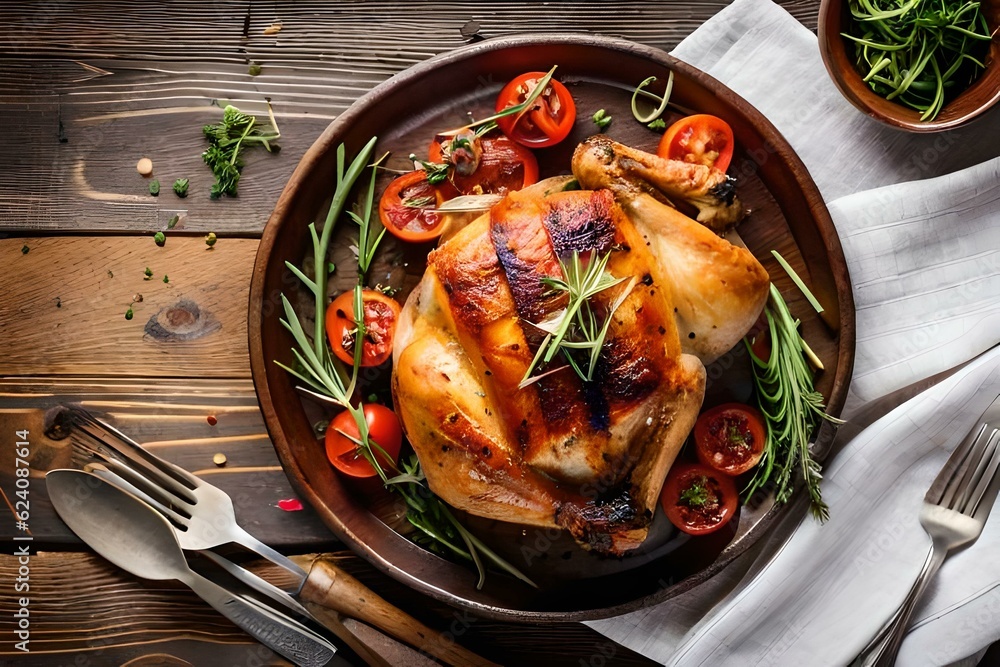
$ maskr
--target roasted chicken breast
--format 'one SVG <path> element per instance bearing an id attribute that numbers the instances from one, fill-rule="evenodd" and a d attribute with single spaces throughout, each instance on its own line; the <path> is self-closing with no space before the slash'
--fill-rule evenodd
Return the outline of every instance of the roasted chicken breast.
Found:
<path id="1" fill-rule="evenodd" d="M 618 555 L 638 547 L 645 538 L 665 475 L 694 424 L 704 396 L 705 360 L 727 343 L 730 348 L 747 329 L 734 333 L 721 312 L 747 290 L 754 293 L 752 303 L 735 308 L 761 310 L 768 276 L 748 251 L 732 245 L 650 195 L 604 188 L 553 193 L 542 183 L 511 194 L 430 254 L 426 274 L 404 307 L 394 349 L 393 394 L 406 434 L 420 459 L 431 489 L 449 504 L 476 515 L 522 524 L 565 527 L 584 547 Z M 591 381 L 582 380 L 568 365 L 553 362 L 531 384 L 522 383 L 545 333 L 535 325 L 559 316 L 566 307 L 566 296 L 548 288 L 542 278 L 563 278 L 560 261 L 575 253 L 593 260 L 607 254 L 609 274 L 624 280 L 592 297 L 595 312 L 612 313 Z M 671 265 L 687 257 L 697 265 L 687 273 Z M 684 345 L 701 335 L 710 340 L 706 350 Z M 710 307 L 716 297 L 728 299 L 721 307 Z M 674 285 L 675 280 L 693 280 L 694 284 Z"/>

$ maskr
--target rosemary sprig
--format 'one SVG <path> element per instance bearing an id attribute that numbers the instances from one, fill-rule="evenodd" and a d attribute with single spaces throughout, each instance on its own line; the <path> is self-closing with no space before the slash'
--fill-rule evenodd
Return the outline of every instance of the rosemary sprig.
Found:
<path id="1" fill-rule="evenodd" d="M 591 301 L 596 295 L 624 281 L 627 277 L 615 277 L 606 269 L 611 253 L 584 262 L 575 250 L 568 262 L 559 259 L 563 278 L 545 277 L 540 280 L 554 293 L 565 292 L 569 298 L 566 307 L 545 320 L 532 325 L 547 333 L 519 385 L 520 389 L 543 377 L 531 375 L 540 364 L 549 364 L 558 352 L 562 352 L 568 363 L 582 380 L 591 381 L 614 313 L 630 292 L 636 281 L 634 277 L 628 287 L 622 291 L 607 310 L 602 322 Z M 581 366 L 573 353 L 578 350 L 588 352 L 586 366 Z"/>
<path id="2" fill-rule="evenodd" d="M 811 436 L 822 419 L 838 425 L 844 422 L 826 414 L 822 395 L 814 389 L 812 373 L 804 358 L 805 344 L 798 331 L 799 321 L 793 318 L 780 292 L 772 283 L 765 313 L 768 323 L 771 347 L 770 357 L 765 361 L 756 356 L 749 340 L 743 339 L 752 358 L 758 405 L 765 418 L 767 434 L 763 457 L 746 491 L 748 495 L 774 481 L 776 501 L 786 503 L 794 488 L 793 474 L 797 463 L 807 486 L 813 515 L 823 522 L 829 517 L 829 509 L 822 499 L 820 485 L 822 477 L 820 464 L 812 458 L 809 448 Z"/>
<path id="3" fill-rule="evenodd" d="M 347 216 L 358 225 L 358 281 L 353 290 L 353 316 L 357 327 L 356 340 L 363 340 L 365 333 L 362 287 L 385 228 L 376 229 L 373 211 L 377 161 L 369 165 L 376 138 L 372 138 L 347 167 L 343 144 L 337 150 L 336 187 L 323 229 L 318 232 L 313 222 L 308 228 L 313 245 L 314 277 L 310 277 L 288 261 L 285 266 L 315 295 L 315 325 L 311 340 L 290 302 L 282 293 L 281 298 L 285 316 L 280 322 L 292 335 L 296 344 L 292 349 L 297 368 L 274 361 L 308 387 L 307 392 L 340 406 L 352 415 L 358 430 L 358 437 L 346 436 L 353 441 L 387 487 L 400 494 L 407 503 L 407 519 L 419 532 L 422 541 L 439 552 L 454 555 L 474 563 L 479 573 L 478 588 L 483 586 L 485 579 L 484 559 L 532 586 L 533 582 L 474 536 L 456 519 L 448 506 L 429 489 L 418 459 L 414 456 L 398 468 L 393 463 L 388 471 L 384 463 L 392 460 L 380 445 L 371 439 L 362 404 L 355 405 L 352 399 L 359 382 L 363 345 L 355 345 L 353 366 L 345 369 L 331 352 L 324 333 L 324 326 L 327 303 L 328 250 L 334 226 L 342 216 L 350 192 L 366 167 L 372 170 L 366 197 L 357 211 L 347 211 Z"/>
<path id="4" fill-rule="evenodd" d="M 544 92 L 556 70 L 558 66 L 553 66 L 536 84 L 526 97 L 524 102 L 507 108 L 493 115 L 458 128 L 441 133 L 439 136 L 453 136 L 467 130 L 492 123 L 494 125 L 488 129 L 493 129 L 496 120 L 511 115 L 518 115 L 515 124 L 526 113 L 531 109 L 536 99 Z"/>

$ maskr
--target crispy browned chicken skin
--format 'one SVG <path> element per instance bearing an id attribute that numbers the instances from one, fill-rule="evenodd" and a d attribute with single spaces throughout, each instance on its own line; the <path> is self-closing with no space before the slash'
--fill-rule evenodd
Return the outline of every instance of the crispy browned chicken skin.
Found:
<path id="1" fill-rule="evenodd" d="M 685 351 L 681 344 L 718 331 L 717 312 L 702 308 L 721 293 L 741 322 L 759 313 L 766 292 L 767 274 L 746 250 L 734 246 L 649 195 L 605 189 L 548 193 L 545 182 L 512 194 L 430 254 L 426 274 L 405 305 L 394 351 L 393 394 L 406 434 L 418 454 L 431 489 L 451 505 L 473 514 L 515 523 L 566 528 L 584 546 L 608 554 L 622 554 L 639 546 L 646 536 L 663 480 L 696 418 L 703 400 L 705 377 L 704 362 L 722 345 L 732 346 L 747 328 L 710 342 L 708 349 Z M 559 261 L 574 253 L 609 254 L 608 271 L 627 280 L 595 296 L 598 311 L 628 290 L 613 316 L 592 382 L 584 382 L 568 366 L 519 389 L 543 334 L 534 325 L 566 306 L 541 283 L 544 276 L 561 276 Z M 689 255 L 698 260 L 692 284 L 676 286 L 677 270 L 656 254 L 665 252 L 673 259 Z M 751 302 L 742 305 L 732 291 L 754 293 Z M 681 300 L 688 317 L 679 317 Z"/>

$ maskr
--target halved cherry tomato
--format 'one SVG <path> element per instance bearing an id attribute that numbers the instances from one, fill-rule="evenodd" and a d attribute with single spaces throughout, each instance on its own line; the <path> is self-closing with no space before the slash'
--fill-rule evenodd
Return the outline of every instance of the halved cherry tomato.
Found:
<path id="1" fill-rule="evenodd" d="M 449 172 L 449 180 L 461 194 L 505 194 L 510 191 L 519 190 L 538 181 L 539 167 L 533 152 L 500 133 L 491 133 L 478 138 L 482 150 L 478 158 L 478 165 L 471 174 L 463 175 L 453 168 Z M 440 141 L 434 139 L 429 148 L 429 162 L 442 164 L 445 160 L 444 144 L 451 140 L 445 138 Z"/>
<path id="2" fill-rule="evenodd" d="M 433 240 L 442 234 L 444 217 L 434 210 L 442 202 L 448 197 L 442 190 L 427 181 L 427 173 L 421 169 L 403 174 L 393 180 L 386 189 L 379 202 L 379 215 L 383 225 L 391 234 L 405 241 L 418 242 Z"/>
<path id="3" fill-rule="evenodd" d="M 766 429 L 761 412 L 750 406 L 737 403 L 730 403 L 717 406 L 706 411 L 700 415 L 694 428 L 696 451 L 699 461 L 723 473 L 734 476 L 745 472 L 757 464 L 762 456 L 766 440 Z"/>
<path id="4" fill-rule="evenodd" d="M 497 124 L 504 133 L 515 141 L 531 148 L 540 148 L 554 145 L 566 138 L 572 129 L 576 118 L 576 106 L 571 94 L 563 84 L 551 78 L 544 92 L 536 98 L 532 108 L 521 114 L 514 114 L 498 119 Z M 531 93 L 538 81 L 545 76 L 545 72 L 530 72 L 521 75 L 509 82 L 500 92 L 495 107 L 497 112 L 524 102 Z"/>
<path id="5" fill-rule="evenodd" d="M 677 528 L 692 535 L 702 535 L 716 531 L 728 523 L 736 515 L 738 495 L 732 478 L 713 469 L 700 464 L 675 463 L 668 475 L 660 499 L 666 515 Z"/>
<path id="6" fill-rule="evenodd" d="M 660 157 L 713 167 L 724 172 L 730 164 L 734 149 L 734 135 L 729 125 L 718 117 L 706 114 L 699 114 L 686 117 L 673 124 L 664 134 L 658 147 L 657 153 Z"/>
<path id="7" fill-rule="evenodd" d="M 362 295 L 364 314 L 365 333 L 361 361 L 362 366 L 377 366 L 384 362 L 391 356 L 396 325 L 401 311 L 400 305 L 395 300 L 376 290 L 364 289 Z M 356 327 L 354 316 L 354 294 L 352 290 L 339 295 L 328 307 L 325 322 L 327 335 L 333 352 L 340 359 L 348 364 L 353 364 Z"/>
<path id="8" fill-rule="evenodd" d="M 363 478 L 373 477 L 378 473 L 361 452 L 352 438 L 356 440 L 360 439 L 358 427 L 352 414 L 345 409 L 333 419 L 327 429 L 325 436 L 325 448 L 328 460 L 336 469 L 349 476 Z M 365 405 L 363 409 L 369 433 L 369 441 L 374 443 L 372 449 L 383 470 L 396 464 L 402 444 L 402 433 L 398 418 L 392 410 L 379 404 L 370 403 Z M 388 455 L 391 461 L 378 451 L 379 446 Z"/>

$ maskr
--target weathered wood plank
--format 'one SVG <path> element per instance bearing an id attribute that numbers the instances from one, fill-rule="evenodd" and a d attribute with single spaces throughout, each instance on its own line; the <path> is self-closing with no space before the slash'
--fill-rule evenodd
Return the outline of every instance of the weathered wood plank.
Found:
<path id="1" fill-rule="evenodd" d="M 250 276 L 258 241 L 223 237 L 210 251 L 201 236 L 184 236 L 179 233 L 187 227 L 183 216 L 162 247 L 156 246 L 151 234 L 131 237 L 68 237 L 12 238 L 0 240 L 0 342 L 0 375 L 78 374 L 249 378 L 246 318 Z M 143 298 L 131 305 L 135 318 L 126 321 L 125 314 L 137 294 Z M 143 278 L 147 266 L 154 273 L 149 281 Z"/>
<path id="2" fill-rule="evenodd" d="M 278 501 L 296 496 L 271 446 L 250 380 L 163 379 L 153 378 L 120 379 L 93 377 L 73 378 L 0 378 L 0 438 L 9 445 L 16 431 L 29 431 L 30 533 L 38 544 L 80 544 L 57 517 L 45 494 L 44 473 L 53 468 L 76 467 L 68 440 L 52 438 L 45 434 L 53 419 L 53 408 L 62 403 L 79 404 L 104 418 L 157 455 L 203 477 L 231 495 L 240 525 L 271 545 L 297 552 L 331 548 L 337 541 L 309 507 L 288 513 L 278 506 Z M 16 499 L 14 446 L 0 447 L 0 494 L 7 502 L 0 501 L 0 540 L 23 533 L 16 529 L 11 507 Z M 228 458 L 223 468 L 213 464 L 213 456 L 220 452 Z"/>
<path id="3" fill-rule="evenodd" d="M 0 126 L 14 129 L 0 149 L 0 229 L 120 232 L 157 229 L 174 208 L 189 212 L 188 229 L 259 234 L 296 163 L 329 121 L 375 85 L 411 65 L 474 40 L 519 32 L 590 32 L 623 37 L 669 50 L 726 2 L 622 2 L 613 7 L 587 2 L 525 3 L 430 2 L 421 4 L 390 2 L 270 3 L 265 9 L 247 2 L 145 4 L 62 1 L 39 5 L 0 6 L 0 19 L 7 28 L 0 38 Z M 212 178 L 199 156 L 206 145 L 199 128 L 219 117 L 218 105 L 229 102 L 255 113 L 264 113 L 264 98 L 271 98 L 283 136 L 280 155 L 251 154 L 237 199 L 214 202 L 207 197 Z M 150 156 L 164 192 L 158 200 L 148 195 L 146 182 L 133 169 L 141 156 Z M 784 4 L 810 27 L 815 23 L 815 2 L 794 0 Z M 169 183 L 184 176 L 191 179 L 191 196 L 181 201 L 169 192 Z M 263 34 L 276 21 L 283 27 L 276 35 Z M 260 64 L 260 75 L 249 74 L 250 63 Z"/>

